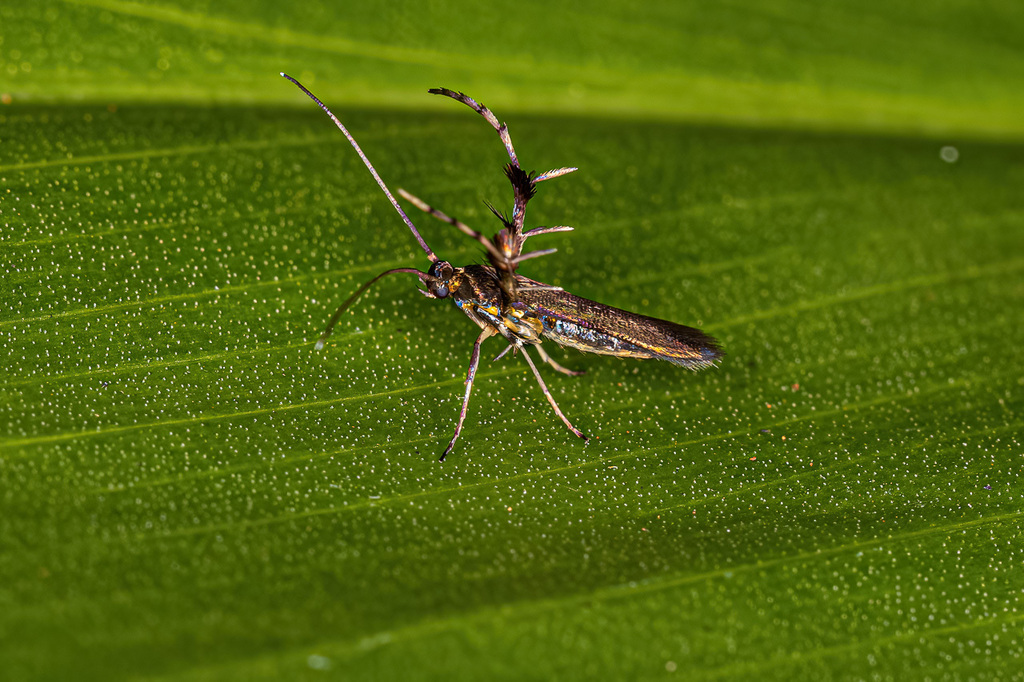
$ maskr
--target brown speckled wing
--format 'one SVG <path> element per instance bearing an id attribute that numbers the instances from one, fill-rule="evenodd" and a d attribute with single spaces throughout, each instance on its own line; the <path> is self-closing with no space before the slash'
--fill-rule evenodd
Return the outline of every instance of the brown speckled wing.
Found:
<path id="1" fill-rule="evenodd" d="M 585 352 L 625 357 L 661 359 L 695 370 L 711 367 L 724 355 L 716 340 L 698 329 L 618 309 L 565 292 L 531 288 L 527 287 L 519 288 L 519 301 L 543 322 L 544 336 L 564 346 L 573 347 Z M 525 278 L 519 278 L 533 284 L 539 284 Z"/>

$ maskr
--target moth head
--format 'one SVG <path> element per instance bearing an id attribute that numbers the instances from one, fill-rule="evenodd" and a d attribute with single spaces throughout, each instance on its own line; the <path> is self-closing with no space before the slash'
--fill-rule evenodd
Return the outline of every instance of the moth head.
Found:
<path id="1" fill-rule="evenodd" d="M 446 298 L 451 295 L 452 290 L 457 288 L 456 275 L 456 269 L 447 262 L 438 260 L 432 264 L 427 274 L 429 278 L 426 280 L 427 288 L 427 296 L 434 298 Z"/>

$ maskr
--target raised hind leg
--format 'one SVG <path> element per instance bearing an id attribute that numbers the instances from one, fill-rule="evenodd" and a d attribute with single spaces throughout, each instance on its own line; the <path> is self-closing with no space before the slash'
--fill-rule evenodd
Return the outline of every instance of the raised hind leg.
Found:
<path id="1" fill-rule="evenodd" d="M 432 88 L 428 92 L 432 94 L 437 94 L 449 97 L 465 104 L 481 114 L 498 133 L 514 166 L 519 167 L 517 156 L 512 144 L 506 125 L 498 121 L 497 117 L 486 107 L 463 93 L 444 88 Z"/>
<path id="2" fill-rule="evenodd" d="M 440 220 L 453 226 L 482 244 L 487 250 L 492 260 L 505 265 L 504 270 L 515 270 L 519 263 L 525 260 L 555 253 L 557 249 L 546 249 L 533 251 L 513 257 L 504 254 L 489 238 L 457 219 L 449 216 L 406 190 L 399 188 L 398 194 L 422 211 Z M 557 226 L 550 228 L 538 228 L 531 231 L 532 234 L 541 234 L 552 232 L 570 231 L 574 228 L 566 226 Z M 524 234 L 523 241 L 528 236 Z M 553 289 L 560 290 L 560 286 Z"/>
<path id="3" fill-rule="evenodd" d="M 432 88 L 428 92 L 449 97 L 470 107 L 485 118 L 490 125 L 497 131 L 505 147 L 513 167 L 520 168 L 518 159 L 510 138 L 506 124 L 499 121 L 493 112 L 484 105 L 476 101 L 463 93 L 444 88 Z M 539 182 L 566 174 L 578 169 L 574 167 L 564 167 L 547 171 L 533 177 L 532 182 Z"/>
<path id="4" fill-rule="evenodd" d="M 513 258 L 519 255 L 522 245 L 522 231 L 524 226 L 526 202 L 534 195 L 536 183 L 576 171 L 576 167 L 565 167 L 550 170 L 539 175 L 524 172 L 521 168 L 508 131 L 507 125 L 499 121 L 489 109 L 463 93 L 444 88 L 432 88 L 428 92 L 449 97 L 470 107 L 482 116 L 499 134 L 510 160 L 510 164 L 506 168 L 506 174 L 514 187 L 515 197 L 511 223 L 505 222 L 513 237 L 510 253 Z"/>

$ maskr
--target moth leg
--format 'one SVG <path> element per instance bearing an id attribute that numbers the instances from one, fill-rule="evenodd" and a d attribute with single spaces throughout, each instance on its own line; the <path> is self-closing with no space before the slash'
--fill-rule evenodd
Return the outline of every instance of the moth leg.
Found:
<path id="1" fill-rule="evenodd" d="M 447 96 L 470 107 L 483 116 L 498 133 L 505 147 L 512 164 L 517 168 L 519 167 L 517 156 L 512 144 L 506 125 L 498 121 L 497 117 L 485 106 L 477 102 L 470 97 L 460 92 L 456 92 L 446 88 L 433 88 L 427 92 Z"/>
<path id="2" fill-rule="evenodd" d="M 510 164 L 504 169 L 514 189 L 514 204 L 510 232 L 512 239 L 509 250 L 511 257 L 519 256 L 522 246 L 521 235 L 525 217 L 525 205 L 535 192 L 533 175 L 525 172 L 521 168 L 506 125 L 498 120 L 496 116 L 486 107 L 463 93 L 444 88 L 433 88 L 427 92 L 447 96 L 468 106 L 484 117 L 499 135 L 510 159 Z M 549 177 L 554 177 L 571 171 L 567 169 L 556 169 L 544 174 Z M 499 258 L 499 262 L 505 260 Z"/>
<path id="3" fill-rule="evenodd" d="M 535 183 L 561 176 L 579 170 L 575 167 L 562 167 L 564 168 L 553 169 L 534 177 L 534 181 Z"/>
<path id="4" fill-rule="evenodd" d="M 538 352 L 542 360 L 548 363 L 556 370 L 564 374 L 571 376 L 581 376 L 585 374 L 585 371 L 578 371 L 570 370 L 562 366 L 558 363 L 545 352 L 539 344 L 534 346 Z"/>
<path id="5" fill-rule="evenodd" d="M 555 412 L 570 430 L 579 437 L 585 440 L 590 440 L 584 434 L 573 426 L 561 411 L 543 380 L 532 359 L 529 355 L 525 346 L 521 348 L 523 356 L 527 361 L 531 368 L 545 396 L 553 408 Z"/>
<path id="6" fill-rule="evenodd" d="M 548 285 L 521 284 L 517 287 L 519 291 L 527 290 L 538 291 L 563 291 L 563 287 Z"/>
<path id="7" fill-rule="evenodd" d="M 495 362 L 499 360 L 507 354 L 511 350 L 515 347 L 511 342 L 507 347 L 500 352 L 493 360 Z"/>
<path id="8" fill-rule="evenodd" d="M 511 264 L 516 265 L 525 260 L 551 254 L 557 252 L 556 248 L 539 250 L 520 255 L 511 259 Z"/>
<path id="9" fill-rule="evenodd" d="M 404 189 L 398 188 L 398 194 L 422 211 L 434 217 L 455 227 L 464 233 L 480 242 L 488 251 L 491 255 L 503 261 L 507 259 L 487 237 L 457 219 L 450 217 Z"/>
<path id="10" fill-rule="evenodd" d="M 529 230 L 523 234 L 523 239 L 533 236 L 550 233 L 574 231 L 574 228 L 570 226 L 551 226 L 547 227 L 539 227 Z"/>
<path id="11" fill-rule="evenodd" d="M 440 457 L 438 461 L 443 461 L 452 450 L 461 432 L 467 412 L 469 400 L 475 376 L 479 362 L 481 343 L 496 332 L 490 328 L 485 328 L 477 338 L 472 352 L 470 364 L 465 383 L 466 388 L 464 397 L 455 432 L 450 442 L 445 450 Z"/>

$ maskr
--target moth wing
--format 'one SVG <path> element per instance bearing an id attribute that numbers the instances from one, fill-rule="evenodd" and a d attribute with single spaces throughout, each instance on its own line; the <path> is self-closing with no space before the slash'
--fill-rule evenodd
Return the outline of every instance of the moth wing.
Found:
<path id="1" fill-rule="evenodd" d="M 574 295 L 565 291 L 538 288 L 546 285 L 517 275 L 519 301 L 543 322 L 543 335 L 562 345 L 593 353 L 638 358 L 656 358 L 695 370 L 713 367 L 724 355 L 717 341 L 699 329 L 623 310 Z"/>

